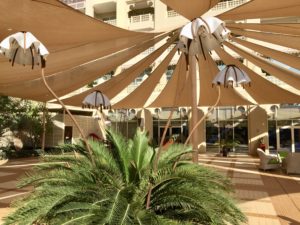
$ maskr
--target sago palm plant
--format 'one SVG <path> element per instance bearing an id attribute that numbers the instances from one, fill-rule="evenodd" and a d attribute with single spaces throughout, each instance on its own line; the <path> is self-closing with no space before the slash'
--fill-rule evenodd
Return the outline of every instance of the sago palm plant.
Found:
<path id="1" fill-rule="evenodd" d="M 20 182 L 20 187 L 30 185 L 34 186 L 34 190 L 27 196 L 12 205 L 17 209 L 5 219 L 5 224 L 56 224 L 87 225 L 91 224 L 118 225 L 131 225 L 196 224 L 238 224 L 245 221 L 245 217 L 234 204 L 230 197 L 231 188 L 228 180 L 210 169 L 191 163 L 186 156 L 191 153 L 191 148 L 185 148 L 181 145 L 172 145 L 167 151 L 163 152 L 159 160 L 157 172 L 153 173 L 153 163 L 156 151 L 149 146 L 147 137 L 144 132 L 138 131 L 132 140 L 126 140 L 121 136 L 112 131 L 108 132 L 109 147 L 102 143 L 90 141 L 90 145 L 95 163 L 92 163 L 91 158 L 83 144 L 62 146 L 65 149 L 77 151 L 77 158 L 71 155 L 47 156 L 44 159 L 46 163 L 36 167 L 34 171 Z M 149 192 L 151 186 L 150 206 L 146 207 L 147 196 Z"/>

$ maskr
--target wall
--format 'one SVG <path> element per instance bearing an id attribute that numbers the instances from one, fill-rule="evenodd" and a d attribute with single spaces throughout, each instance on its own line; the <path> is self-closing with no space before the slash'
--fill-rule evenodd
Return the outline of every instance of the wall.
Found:
<path id="1" fill-rule="evenodd" d="M 56 146 L 63 143 L 64 126 L 63 119 L 63 115 L 61 114 L 55 113 L 51 113 L 52 122 L 53 122 L 52 132 L 46 134 L 45 145 L 45 147 L 51 147 Z"/>
<path id="2" fill-rule="evenodd" d="M 52 115 L 53 127 L 52 132 L 46 135 L 46 139 L 45 146 L 48 147 L 53 147 L 63 143 L 64 135 L 64 127 L 67 126 L 71 126 L 73 127 L 72 140 L 73 144 L 79 137 L 80 139 L 80 134 L 78 130 L 69 116 L 58 113 L 52 113 L 53 117 Z M 90 116 L 84 116 L 74 115 L 75 118 L 79 125 L 82 129 L 86 137 L 91 133 L 94 133 L 101 137 L 101 132 L 99 126 L 98 121 Z"/>
<path id="3" fill-rule="evenodd" d="M 74 117 L 83 131 L 83 132 L 87 138 L 90 133 L 94 133 L 101 137 L 101 131 L 99 127 L 98 121 L 96 119 L 89 116 L 85 116 L 75 115 Z M 74 142 L 80 137 L 80 133 L 69 116 L 66 113 L 65 118 L 65 126 L 72 126 L 73 128 L 73 137 L 72 142 Z"/>

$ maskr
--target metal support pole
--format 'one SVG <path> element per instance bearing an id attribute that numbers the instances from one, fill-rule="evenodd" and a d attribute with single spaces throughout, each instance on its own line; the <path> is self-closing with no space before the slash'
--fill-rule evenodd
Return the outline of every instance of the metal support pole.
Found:
<path id="1" fill-rule="evenodd" d="M 64 104 L 58 97 L 48 84 L 45 77 L 44 73 L 44 69 L 42 67 L 42 79 L 45 85 L 48 90 L 53 96 L 61 105 L 68 114 L 75 125 L 79 131 L 83 140 L 86 145 L 88 151 L 90 155 L 93 165 L 95 165 L 95 163 L 92 151 L 84 134 L 83 131 L 74 117 Z M 76 152 L 74 150 L 74 154 L 77 159 L 77 157 Z"/>
<path id="2" fill-rule="evenodd" d="M 42 155 L 45 155 L 45 144 L 46 128 L 46 101 L 43 105 L 43 116 L 42 120 L 43 126 L 42 141 L 41 146 Z"/>
<path id="3" fill-rule="evenodd" d="M 190 61 L 189 68 L 189 75 L 191 76 L 192 88 L 192 128 L 195 127 L 198 121 L 198 106 L 197 87 L 197 71 L 196 73 L 197 65 L 197 61 L 195 56 L 189 55 L 189 63 Z M 192 137 L 193 154 L 192 158 L 194 163 L 197 163 L 198 161 L 198 138 L 199 134 L 198 133 L 198 129 L 197 129 L 193 132 Z"/>
<path id="4" fill-rule="evenodd" d="M 66 114 L 64 107 L 63 109 L 63 126 L 62 139 L 62 143 L 65 144 L 65 112 Z"/>

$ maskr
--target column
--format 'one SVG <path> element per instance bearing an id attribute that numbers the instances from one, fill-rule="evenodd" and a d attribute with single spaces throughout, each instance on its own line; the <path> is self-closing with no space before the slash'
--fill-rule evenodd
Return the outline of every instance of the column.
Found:
<path id="1" fill-rule="evenodd" d="M 195 132 L 194 133 L 198 134 L 193 138 L 196 138 L 192 141 L 195 141 L 195 145 L 197 146 L 198 153 L 205 153 L 206 151 L 206 120 L 203 120 L 197 128 Z M 202 109 L 197 109 L 197 115 L 198 121 L 203 117 L 205 113 L 204 112 Z M 189 116 L 189 132 L 193 129 L 192 120 L 193 115 L 192 115 L 190 111 Z"/>
<path id="2" fill-rule="evenodd" d="M 262 108 L 259 106 L 255 106 L 251 108 L 250 107 L 248 114 L 248 144 L 249 154 L 252 155 L 257 155 L 256 151 L 258 147 L 260 139 L 263 138 L 264 142 L 266 145 L 266 149 L 270 148 L 269 147 L 268 138 L 268 119 L 266 110 Z"/>
<path id="3" fill-rule="evenodd" d="M 116 1 L 116 14 L 117 26 L 122 28 L 127 29 L 129 28 L 129 17 L 128 19 L 129 6 L 126 2 L 125 0 L 120 0 Z"/>
<path id="4" fill-rule="evenodd" d="M 153 120 L 151 111 L 150 111 L 147 109 L 142 109 L 137 113 L 137 117 L 141 120 L 141 124 L 140 125 L 141 129 L 147 132 L 148 134 L 149 139 L 153 140 Z"/>
<path id="5" fill-rule="evenodd" d="M 168 24 L 164 23 L 166 22 L 167 14 L 167 6 L 159 0 L 154 0 L 154 27 L 156 31 L 158 30 L 162 30 L 162 28 Z"/>
<path id="6" fill-rule="evenodd" d="M 206 151 L 206 119 L 204 119 L 201 123 L 198 128 L 198 149 L 199 153 L 205 153 Z M 202 118 L 204 115 L 205 114 L 203 110 L 201 109 L 199 109 L 198 112 L 198 118 Z"/>
<path id="7" fill-rule="evenodd" d="M 89 16 L 94 17 L 94 7 L 93 7 L 95 3 L 95 1 L 93 0 L 86 0 L 85 5 L 85 14 Z"/>

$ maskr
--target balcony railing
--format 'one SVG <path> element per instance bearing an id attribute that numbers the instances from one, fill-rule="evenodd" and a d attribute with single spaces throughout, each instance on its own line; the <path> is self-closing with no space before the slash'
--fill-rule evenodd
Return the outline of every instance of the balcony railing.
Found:
<path id="1" fill-rule="evenodd" d="M 103 22 L 116 26 L 116 19 L 111 19 L 109 20 L 104 20 Z"/>
<path id="2" fill-rule="evenodd" d="M 180 15 L 180 14 L 173 10 L 168 10 L 167 12 L 167 16 L 170 17 L 175 17 Z"/>
<path id="3" fill-rule="evenodd" d="M 148 55 L 152 53 L 153 51 L 154 53 L 154 49 L 155 50 L 153 46 L 149 48 L 143 52 L 141 53 L 144 55 Z"/>
<path id="4" fill-rule="evenodd" d="M 154 17 L 153 18 L 153 14 L 140 14 L 142 15 L 132 16 L 130 18 L 130 23 L 137 23 L 149 21 L 153 21 Z"/>
<path id="5" fill-rule="evenodd" d="M 218 3 L 215 7 L 212 8 L 213 11 L 228 9 L 236 7 L 249 1 L 250 0 L 233 0 L 229 1 L 223 2 Z"/>
<path id="6" fill-rule="evenodd" d="M 130 22 L 129 29 L 133 30 L 150 29 L 154 29 L 154 15 L 149 13 L 150 14 L 144 14 L 133 16 L 130 17 Z"/>
<path id="7" fill-rule="evenodd" d="M 85 4 L 86 0 L 62 0 L 62 2 L 70 6 L 75 9 L 79 9 L 77 10 L 83 9 L 85 8 Z"/>
<path id="8" fill-rule="evenodd" d="M 221 2 L 219 3 L 214 7 L 210 10 L 216 11 L 219 10 L 222 10 L 234 8 L 249 1 L 250 0 L 232 0 L 231 1 Z M 167 13 L 167 18 L 174 17 L 180 16 L 180 14 L 173 10 L 168 10 Z"/>

